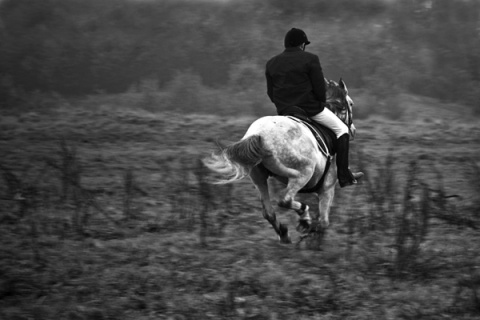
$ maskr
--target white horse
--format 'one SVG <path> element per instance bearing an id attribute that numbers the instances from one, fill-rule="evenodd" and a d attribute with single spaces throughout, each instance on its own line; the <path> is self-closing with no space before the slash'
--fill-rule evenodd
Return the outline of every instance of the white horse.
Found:
<path id="1" fill-rule="evenodd" d="M 319 222 L 322 229 L 329 226 L 329 212 L 334 197 L 335 187 L 337 180 L 337 169 L 334 156 L 320 150 L 315 138 L 309 128 L 304 124 L 286 116 L 265 116 L 252 123 L 243 138 L 239 141 L 221 149 L 203 160 L 204 164 L 213 171 L 222 175 L 224 179 L 216 183 L 229 183 L 249 176 L 259 191 L 263 209 L 263 217 L 270 222 L 283 244 L 291 242 L 287 226 L 277 221 L 274 208 L 271 203 L 267 180 L 271 175 L 286 185 L 281 195 L 277 204 L 281 207 L 295 210 L 299 216 L 299 230 L 304 230 L 311 225 L 311 218 L 308 205 L 295 200 L 296 194 L 303 189 L 318 195 L 319 203 Z M 341 78 L 338 85 L 335 81 L 326 80 L 327 106 L 333 112 L 349 127 L 351 136 L 355 136 L 355 129 L 352 119 L 352 111 L 353 101 L 348 95 L 348 90 Z"/>

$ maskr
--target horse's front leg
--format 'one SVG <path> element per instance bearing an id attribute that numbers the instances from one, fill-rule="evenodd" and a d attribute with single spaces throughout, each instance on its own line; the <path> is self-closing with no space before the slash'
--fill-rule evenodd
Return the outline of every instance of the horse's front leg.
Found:
<path id="1" fill-rule="evenodd" d="M 288 230 L 288 227 L 282 224 L 277 220 L 275 212 L 270 199 L 268 187 L 268 174 L 258 167 L 254 167 L 250 174 L 250 178 L 257 188 L 260 194 L 260 199 L 262 203 L 262 210 L 263 216 L 272 226 L 279 237 L 280 241 L 283 243 L 291 243 L 291 241 Z"/>
<path id="2" fill-rule="evenodd" d="M 335 192 L 335 185 L 332 186 L 324 190 L 318 195 L 319 199 L 319 220 L 320 226 L 324 229 L 328 227 L 329 225 L 329 215 Z"/>

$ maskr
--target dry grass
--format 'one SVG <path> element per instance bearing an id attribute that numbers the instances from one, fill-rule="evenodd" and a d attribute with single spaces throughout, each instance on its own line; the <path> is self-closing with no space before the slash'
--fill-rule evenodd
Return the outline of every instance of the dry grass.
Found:
<path id="1" fill-rule="evenodd" d="M 413 117 L 409 108 L 401 120 L 374 118 L 357 121 L 358 139 L 352 147 L 353 167 L 361 166 L 368 174 L 362 186 L 338 191 L 331 218 L 332 226 L 322 238 L 320 246 L 314 241 L 288 246 L 277 243 L 273 230 L 262 217 L 257 193 L 247 180 L 226 187 L 207 184 L 208 176 L 197 159 L 213 146 L 215 138 L 240 139 L 253 117 L 235 118 L 186 114 L 138 112 L 108 106 L 81 110 L 65 107 L 46 114 L 32 113 L 2 118 L 0 202 L 0 319 L 410 319 L 473 319 L 479 316 L 478 293 L 478 275 L 480 263 L 478 224 L 478 165 L 476 155 L 480 142 L 478 120 L 468 120 L 431 100 L 405 96 L 406 101 L 426 111 Z M 279 218 L 294 226 L 295 215 L 279 210 Z M 305 195 L 310 207 L 316 208 L 313 197 Z M 442 123 L 441 127 L 431 115 L 436 112 Z"/>

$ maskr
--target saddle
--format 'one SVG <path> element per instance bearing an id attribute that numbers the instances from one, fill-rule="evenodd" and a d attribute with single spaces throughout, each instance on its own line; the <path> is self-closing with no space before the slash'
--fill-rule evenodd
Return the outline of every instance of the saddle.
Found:
<path id="1" fill-rule="evenodd" d="M 298 107 L 289 107 L 286 113 L 282 113 L 283 116 L 287 116 L 298 122 L 302 123 L 310 129 L 316 140 L 318 145 L 322 152 L 326 155 L 332 155 L 336 154 L 337 148 L 336 142 L 337 140 L 336 136 L 334 132 L 328 128 L 316 122 L 309 117 L 304 110 Z"/>

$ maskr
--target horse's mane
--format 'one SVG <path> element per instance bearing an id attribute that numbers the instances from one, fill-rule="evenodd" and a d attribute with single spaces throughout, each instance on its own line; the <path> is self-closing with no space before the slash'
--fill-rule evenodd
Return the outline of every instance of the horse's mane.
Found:
<path id="1" fill-rule="evenodd" d="M 326 103 L 328 108 L 333 111 L 340 109 L 343 109 L 349 105 L 346 99 L 346 94 L 345 90 L 340 87 L 338 83 L 332 80 L 325 79 L 326 93 Z"/>

